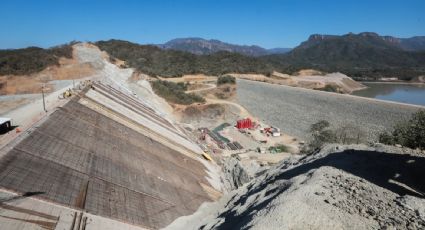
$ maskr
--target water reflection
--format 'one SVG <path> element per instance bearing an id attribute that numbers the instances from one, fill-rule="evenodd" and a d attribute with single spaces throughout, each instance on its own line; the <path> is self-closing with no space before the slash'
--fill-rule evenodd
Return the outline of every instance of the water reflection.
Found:
<path id="1" fill-rule="evenodd" d="M 353 95 L 361 96 L 365 97 L 374 98 L 399 102 L 412 104 L 423 105 L 425 106 L 425 84 L 406 84 L 372 83 L 362 83 L 368 87 L 368 88 L 360 91 L 354 92 Z"/>

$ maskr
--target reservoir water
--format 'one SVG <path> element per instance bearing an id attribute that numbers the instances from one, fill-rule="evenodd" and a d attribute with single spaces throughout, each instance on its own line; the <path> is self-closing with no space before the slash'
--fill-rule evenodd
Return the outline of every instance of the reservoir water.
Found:
<path id="1" fill-rule="evenodd" d="M 412 104 L 421 105 L 425 106 L 425 84 L 408 84 L 386 83 L 361 83 L 369 87 L 366 89 L 354 92 L 353 95 L 372 98 L 405 103 Z"/>

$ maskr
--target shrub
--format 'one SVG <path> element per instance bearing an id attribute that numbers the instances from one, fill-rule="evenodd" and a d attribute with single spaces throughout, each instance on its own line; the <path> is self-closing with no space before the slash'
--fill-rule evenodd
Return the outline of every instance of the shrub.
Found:
<path id="1" fill-rule="evenodd" d="M 230 84 L 236 84 L 236 80 L 235 77 L 227 75 L 222 75 L 224 76 L 219 76 L 217 80 L 217 85 Z"/>
<path id="2" fill-rule="evenodd" d="M 151 83 L 153 88 L 154 92 L 168 101 L 172 103 L 178 104 L 182 104 L 186 105 L 198 102 L 202 102 L 201 103 L 205 102 L 205 99 L 200 96 L 193 94 L 189 94 L 185 93 L 186 88 L 187 90 L 187 85 L 183 83 L 177 83 L 165 81 L 158 80 Z"/>
<path id="3" fill-rule="evenodd" d="M 315 123 L 310 126 L 311 138 L 307 145 L 302 149 L 302 152 L 307 153 L 315 151 L 321 148 L 324 144 L 329 143 L 354 144 L 357 144 L 366 142 L 365 137 L 364 131 L 360 128 L 356 126 L 352 125 L 344 125 L 336 129 L 331 129 L 329 121 L 321 120 Z"/>
<path id="4" fill-rule="evenodd" d="M 330 124 L 328 121 L 324 120 L 320 120 L 320 121 L 316 123 L 311 125 L 310 128 L 310 132 L 319 132 L 326 128 L 327 128 L 331 125 Z"/>
<path id="5" fill-rule="evenodd" d="M 311 135 L 311 139 L 308 144 L 303 150 L 301 151 L 306 153 L 315 151 L 319 149 L 326 143 L 331 143 L 336 142 L 337 138 L 335 132 L 330 129 L 329 130 L 330 124 L 328 121 L 324 120 L 320 120 L 320 121 L 316 123 L 311 125 L 310 129 Z"/>
<path id="6" fill-rule="evenodd" d="M 338 86 L 331 84 L 326 84 L 325 87 L 321 88 L 315 88 L 318 90 L 328 92 L 332 92 L 339 93 L 340 91 L 338 87 Z"/>
<path id="7" fill-rule="evenodd" d="M 348 144 L 357 144 L 366 142 L 366 135 L 365 133 L 360 127 L 352 125 L 344 125 L 339 128 L 335 130 L 335 135 L 336 141 L 337 143 Z"/>
<path id="8" fill-rule="evenodd" d="M 380 134 L 379 139 L 380 143 L 388 144 L 392 145 L 397 144 L 411 148 L 425 149 L 425 110 L 420 110 L 412 115 L 408 121 L 401 122 L 395 125 L 391 133 L 385 132 Z"/>
<path id="9" fill-rule="evenodd" d="M 278 145 L 270 147 L 269 148 L 268 150 L 271 152 L 279 153 L 284 152 L 289 152 L 289 147 L 287 146 L 282 144 L 278 144 Z"/>

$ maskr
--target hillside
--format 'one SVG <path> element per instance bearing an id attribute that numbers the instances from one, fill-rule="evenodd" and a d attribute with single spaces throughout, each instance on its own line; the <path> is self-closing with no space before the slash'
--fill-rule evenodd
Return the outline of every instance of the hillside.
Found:
<path id="1" fill-rule="evenodd" d="M 34 73 L 42 70 L 49 66 L 53 65 L 57 65 L 60 57 L 72 58 L 72 48 L 71 44 L 54 47 L 47 49 L 36 47 L 30 47 L 22 49 L 18 49 L 0 50 L 0 75 L 21 75 Z"/>
<path id="2" fill-rule="evenodd" d="M 227 43 L 214 39 L 208 40 L 200 38 L 178 38 L 169 41 L 164 44 L 158 46 L 165 49 L 170 49 L 184 51 L 199 55 L 213 54 L 220 51 L 225 51 L 230 52 L 237 53 L 249 56 L 259 56 L 273 54 L 278 54 L 290 52 L 290 48 L 282 48 L 266 49 L 256 45 L 246 46 L 248 45 L 239 45 Z"/>
<path id="3" fill-rule="evenodd" d="M 295 156 L 266 171 L 260 176 L 237 190 L 223 196 L 219 201 L 202 205 L 195 214 L 177 219 L 166 229 L 347 229 L 425 229 L 425 202 L 422 198 L 425 191 L 425 183 L 421 178 L 425 172 L 421 164 L 425 164 L 425 157 L 416 151 L 386 146 L 378 145 L 372 147 L 362 146 L 345 146 L 331 145 L 316 153 L 303 157 Z"/>
<path id="4" fill-rule="evenodd" d="M 378 41 L 375 45 L 381 45 L 385 43 L 387 45 L 396 47 L 406 51 L 425 51 L 425 36 L 417 36 L 409 38 L 399 38 L 391 36 L 381 36 L 375 33 L 371 32 L 364 32 L 359 34 L 356 36 L 365 37 L 373 37 Z M 306 48 L 319 43 L 322 41 L 327 40 L 335 39 L 341 37 L 337 35 L 330 35 L 312 34 L 307 41 L 301 43 L 299 47 Z M 344 36 L 350 35 L 355 36 L 352 32 Z"/>
<path id="5" fill-rule="evenodd" d="M 407 38 L 403 38 L 399 39 L 400 46 L 405 50 L 412 51 L 425 51 L 425 36 L 414 36 L 416 37 Z"/>
<path id="6" fill-rule="evenodd" d="M 340 71 L 358 80 L 375 80 L 381 77 L 397 77 L 401 79 L 407 80 L 425 73 L 425 52 L 421 51 L 415 52 L 404 50 L 401 46 L 397 39 L 390 37 L 382 37 L 374 33 L 362 33 L 358 34 L 349 34 L 341 36 L 329 35 L 314 35 L 287 54 L 281 55 L 272 55 L 263 58 L 265 60 L 281 70 L 292 71 L 307 68 L 312 68 L 330 72 Z"/>
<path id="7" fill-rule="evenodd" d="M 260 73 L 269 74 L 272 70 L 271 66 L 262 60 L 252 57 L 246 56 L 239 54 L 222 51 L 208 55 L 197 55 L 186 52 L 174 50 L 164 50 L 152 45 L 141 45 L 125 41 L 117 40 L 110 40 L 108 41 L 100 41 L 95 43 L 100 49 L 108 53 L 113 57 L 123 60 L 130 66 L 142 72 L 153 76 L 172 77 L 177 77 L 186 74 L 194 74 L 219 75 L 230 72 L 251 73 Z"/>
<path id="8" fill-rule="evenodd" d="M 410 80 L 425 75 L 425 51 L 420 51 L 424 43 L 424 37 L 417 37 L 402 39 L 370 33 L 339 35 L 311 35 L 309 39 L 287 53 L 282 53 L 287 49 L 278 49 L 267 50 L 257 46 L 244 46 L 234 45 L 215 40 L 207 40 L 198 38 L 176 39 L 166 43 L 160 47 L 152 45 L 142 45 L 120 40 L 99 41 L 95 43 L 99 48 L 111 55 L 112 59 L 124 60 L 127 65 L 152 76 L 177 77 L 187 74 L 220 75 L 226 73 L 252 73 L 269 75 L 274 71 L 291 74 L 302 69 L 315 69 L 325 72 L 341 72 L 356 80 L 380 80 L 381 78 L 394 77 L 404 80 Z M 72 57 L 72 50 L 69 45 L 48 49 L 44 49 L 32 47 L 18 50 L 0 50 L 0 75 L 20 75 L 38 72 L 51 65 L 56 65 L 60 57 Z M 281 54 L 264 55 L 274 51 Z"/>

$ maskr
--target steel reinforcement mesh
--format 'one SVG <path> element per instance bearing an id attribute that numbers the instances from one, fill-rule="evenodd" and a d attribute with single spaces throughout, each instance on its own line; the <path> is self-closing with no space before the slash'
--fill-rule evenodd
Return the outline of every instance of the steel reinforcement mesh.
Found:
<path id="1" fill-rule="evenodd" d="M 21 192 L 40 192 L 42 198 L 73 207 L 83 209 L 88 212 L 151 228 L 157 228 L 164 227 L 179 216 L 190 214 L 197 209 L 202 202 L 210 200 L 199 183 L 207 183 L 205 169 L 202 164 L 175 151 L 121 124 L 74 101 L 70 101 L 62 108 L 55 112 L 39 127 L 0 160 L 0 186 L 9 189 Z"/>

